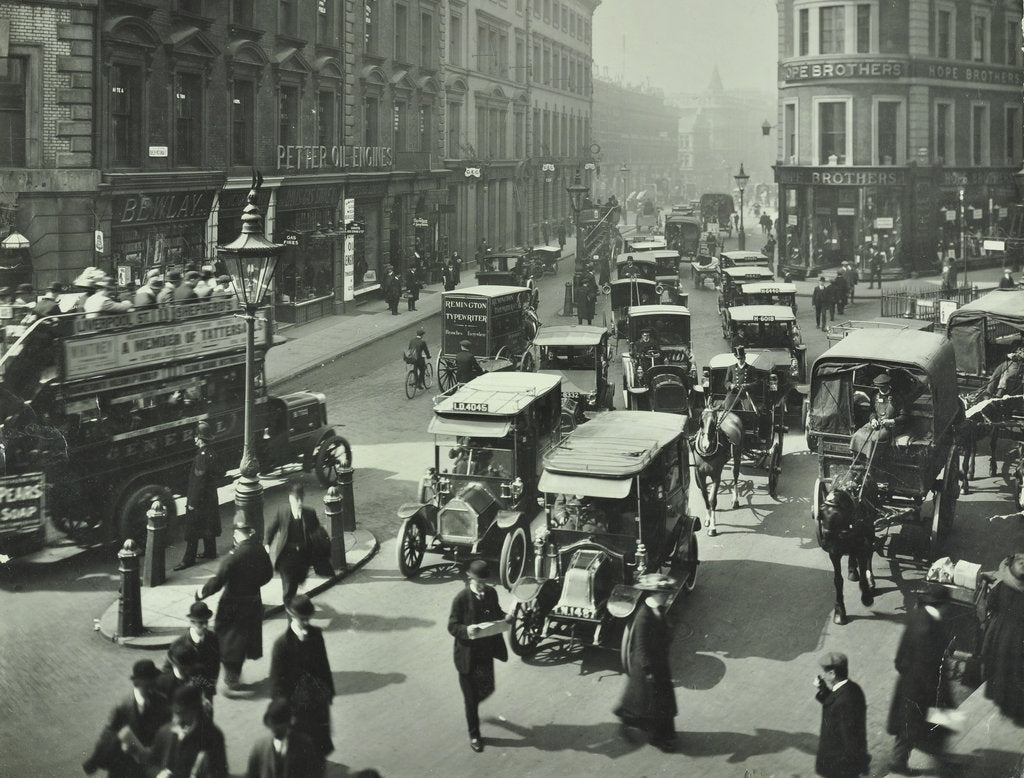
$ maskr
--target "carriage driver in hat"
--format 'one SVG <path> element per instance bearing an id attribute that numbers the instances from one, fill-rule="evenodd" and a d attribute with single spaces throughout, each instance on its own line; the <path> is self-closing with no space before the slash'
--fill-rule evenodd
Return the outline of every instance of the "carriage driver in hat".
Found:
<path id="1" fill-rule="evenodd" d="M 467 383 L 484 372 L 474 355 L 470 351 L 471 341 L 467 340 L 460 341 L 460 350 L 456 355 L 455 359 L 456 375 L 457 382 L 461 385 Z"/>
<path id="2" fill-rule="evenodd" d="M 748 388 L 753 382 L 754 378 L 751 366 L 746 362 L 745 347 L 739 344 L 734 350 L 736 362 L 728 368 L 726 380 L 727 393 L 725 399 L 725 410 L 732 410 L 739 401 L 741 409 L 756 412 L 757 407 L 749 393 Z"/>
<path id="3" fill-rule="evenodd" d="M 868 422 L 854 433 L 851 439 L 851 447 L 855 463 L 862 458 L 872 461 L 876 458 L 884 458 L 891 444 L 892 437 L 903 432 L 909 419 L 909 414 L 902 401 L 892 393 L 891 380 L 890 376 L 883 372 L 876 376 L 872 382 L 877 392 L 871 404 L 871 414 Z"/>

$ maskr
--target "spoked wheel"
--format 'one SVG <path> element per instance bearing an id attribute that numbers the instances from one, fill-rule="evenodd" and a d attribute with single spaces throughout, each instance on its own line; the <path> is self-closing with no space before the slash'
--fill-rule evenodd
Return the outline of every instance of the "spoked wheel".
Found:
<path id="1" fill-rule="evenodd" d="M 83 511 L 78 510 L 67 513 L 63 512 L 51 514 L 51 520 L 55 528 L 66 535 L 77 543 L 87 544 L 95 540 L 101 540 L 104 535 L 101 531 L 103 523 L 101 517 L 91 515 Z M 143 548 L 146 540 L 146 522 L 145 511 L 150 506 L 145 506 L 145 510 L 141 511 L 141 538 Z M 135 535 L 122 535 L 122 540 L 130 536 L 139 541 Z M 135 523 L 134 519 L 128 522 L 133 527 Z"/>
<path id="2" fill-rule="evenodd" d="M 819 512 L 827 496 L 827 487 L 825 481 L 820 477 L 815 479 L 814 492 L 812 500 L 811 515 L 812 520 L 817 524 Z"/>
<path id="3" fill-rule="evenodd" d="M 173 493 L 165 485 L 149 484 L 137 489 L 121 502 L 117 512 L 119 536 L 120 541 L 128 539 L 134 540 L 139 548 L 145 548 L 147 541 L 147 513 L 155 502 L 161 503 L 166 513 L 167 526 L 173 526 L 177 515 L 177 508 Z"/>
<path id="4" fill-rule="evenodd" d="M 678 567 L 680 575 L 681 591 L 688 594 L 694 590 L 697 578 L 697 573 L 699 564 L 698 553 L 698 543 L 696 535 L 696 530 L 690 536 L 687 547 L 687 553 L 685 557 L 678 560 Z"/>
<path id="5" fill-rule="evenodd" d="M 397 565 L 401 573 L 407 578 L 417 576 L 426 550 L 426 539 L 422 523 L 414 516 L 404 520 L 399 531 L 396 549 Z"/>
<path id="6" fill-rule="evenodd" d="M 519 367 L 519 371 L 524 372 L 534 372 L 536 365 L 535 359 L 531 351 L 527 350 L 521 357 Z"/>
<path id="7" fill-rule="evenodd" d="M 507 590 L 511 590 L 522 576 L 526 567 L 528 548 L 525 530 L 521 526 L 506 534 L 501 550 L 499 564 L 499 581 Z"/>
<path id="8" fill-rule="evenodd" d="M 338 481 L 342 468 L 349 466 L 347 445 L 341 436 L 333 435 L 319 444 L 314 453 L 314 471 L 320 485 L 325 488 L 334 484 Z"/>
<path id="9" fill-rule="evenodd" d="M 780 434 L 770 454 L 768 466 L 768 490 L 771 497 L 776 499 L 779 478 L 781 474 L 781 463 L 783 448 L 783 436 Z"/>
<path id="10" fill-rule="evenodd" d="M 620 661 L 623 671 L 629 676 L 631 667 L 630 655 L 634 632 L 634 621 L 632 616 L 625 624 L 620 645 Z"/>
<path id="11" fill-rule="evenodd" d="M 945 465 L 943 479 L 938 489 L 933 495 L 934 509 L 933 513 L 930 539 L 932 558 L 937 556 L 940 545 L 948 535 L 954 521 L 956 505 L 960 492 L 960 483 L 957 474 L 959 466 L 959 459 L 955 449 L 950 451 Z"/>
<path id="12" fill-rule="evenodd" d="M 415 370 L 409 370 L 406 372 L 405 385 L 405 392 L 408 399 L 413 399 L 417 390 L 415 378 Z"/>
<path id="13" fill-rule="evenodd" d="M 437 367 L 438 387 L 443 392 L 449 392 L 457 383 L 457 375 L 454 360 L 447 359 L 443 359 L 439 356 L 437 362 Z"/>
<path id="14" fill-rule="evenodd" d="M 540 642 L 544 619 L 534 601 L 527 603 L 517 603 L 513 611 L 510 629 L 510 642 L 513 653 L 520 657 L 529 656 L 535 652 Z"/>
<path id="15" fill-rule="evenodd" d="M 427 362 L 424 368 L 424 386 L 428 389 L 433 386 L 434 374 L 434 367 L 432 363 Z"/>

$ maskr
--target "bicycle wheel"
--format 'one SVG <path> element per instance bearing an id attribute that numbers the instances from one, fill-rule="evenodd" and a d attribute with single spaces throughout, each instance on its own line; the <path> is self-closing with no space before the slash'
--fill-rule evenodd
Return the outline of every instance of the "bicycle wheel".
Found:
<path id="1" fill-rule="evenodd" d="M 405 378 L 405 392 L 408 399 L 413 399 L 417 390 L 416 385 L 415 374 L 413 370 L 407 370 Z"/>
<path id="2" fill-rule="evenodd" d="M 434 368 L 432 362 L 427 362 L 425 366 L 424 375 L 424 386 L 428 389 L 432 387 L 433 381 Z"/>

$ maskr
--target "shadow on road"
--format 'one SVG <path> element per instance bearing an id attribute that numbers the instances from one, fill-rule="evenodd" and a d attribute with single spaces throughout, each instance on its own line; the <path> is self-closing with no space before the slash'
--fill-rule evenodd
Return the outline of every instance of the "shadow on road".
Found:
<path id="1" fill-rule="evenodd" d="M 501 738 L 485 733 L 485 740 L 488 747 L 503 748 L 528 748 L 543 751 L 577 751 L 590 754 L 599 754 L 613 759 L 627 755 L 644 746 L 628 742 L 620 736 L 618 723 L 613 721 L 592 725 L 548 724 L 526 727 L 504 720 L 490 718 L 485 721 L 490 726 L 506 730 L 517 737 Z"/>
<path id="2" fill-rule="evenodd" d="M 727 763 L 743 763 L 754 757 L 782 752 L 792 748 L 809 755 L 817 754 L 818 736 L 808 732 L 788 732 L 777 730 L 758 728 L 753 734 L 734 732 L 680 732 L 677 742 L 677 750 L 679 754 L 694 757 L 704 757 L 728 755 Z"/>
<path id="3" fill-rule="evenodd" d="M 372 692 L 390 686 L 404 683 L 408 677 L 403 673 L 381 673 L 366 671 L 338 671 L 333 673 L 334 684 L 339 696 L 347 696 Z"/>

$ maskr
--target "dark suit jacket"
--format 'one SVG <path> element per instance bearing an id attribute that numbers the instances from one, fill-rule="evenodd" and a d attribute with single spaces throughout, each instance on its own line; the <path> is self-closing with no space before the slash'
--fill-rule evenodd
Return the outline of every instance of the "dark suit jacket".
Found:
<path id="1" fill-rule="evenodd" d="M 198 667 L 193 683 L 201 688 L 206 698 L 212 698 L 215 694 L 220 670 L 221 656 L 220 643 L 217 634 L 211 631 L 207 632 L 202 644 L 198 645 L 191 639 L 191 632 L 187 631 L 172 643 L 169 653 L 179 644 L 186 644 L 195 648 L 198 653 Z M 163 669 L 164 673 L 173 673 L 169 658 Z"/>
<path id="2" fill-rule="evenodd" d="M 455 638 L 453 652 L 454 662 L 458 672 L 465 674 L 469 673 L 473 664 L 482 661 L 492 661 L 495 657 L 501 661 L 507 661 L 508 655 L 503 637 L 499 635 L 471 640 L 468 636 L 467 625 L 500 620 L 505 616 L 500 606 L 496 591 L 491 587 L 485 587 L 483 602 L 480 602 L 467 586 L 454 596 L 448 622 L 448 631 Z"/>
<path id="3" fill-rule="evenodd" d="M 816 307 L 829 305 L 831 301 L 831 293 L 829 287 L 815 286 L 812 293 L 812 305 Z"/>
<path id="4" fill-rule="evenodd" d="M 173 778 L 190 778 L 194 766 L 200 755 L 204 755 L 206 771 L 199 774 L 212 778 L 228 778 L 228 770 L 224 735 L 205 714 L 201 714 L 192 732 L 181 741 L 173 730 L 171 724 L 164 724 L 157 733 L 147 761 L 147 775 L 154 778 L 164 769 L 171 769 Z"/>
<path id="5" fill-rule="evenodd" d="M 58 302 L 49 298 L 43 297 L 34 306 L 33 311 L 37 317 L 42 318 L 51 315 L 60 313 Z"/>
<path id="6" fill-rule="evenodd" d="M 256 538 L 252 537 L 242 542 L 221 560 L 217 573 L 202 588 L 201 597 L 206 598 L 223 588 L 223 594 L 217 608 L 215 628 L 221 643 L 222 662 L 235 663 L 262 657 L 262 629 L 263 609 L 260 588 L 273 578 L 273 566 L 266 551 Z"/>
<path id="7" fill-rule="evenodd" d="M 187 510 L 186 537 L 190 539 L 206 536 L 221 536 L 221 529 L 217 489 L 219 481 L 224 473 L 214 452 L 207 445 L 196 451 L 190 470 L 186 495 Z"/>
<path id="8" fill-rule="evenodd" d="M 866 726 L 866 701 L 861 687 L 852 681 L 848 681 L 833 692 L 824 687 L 816 696 L 822 707 L 821 729 L 816 760 L 816 773 L 829 778 L 839 778 L 843 776 L 856 776 L 867 770 L 870 760 L 867 747 Z"/>
<path id="9" fill-rule="evenodd" d="M 270 676 L 271 698 L 283 697 L 295 707 L 301 707 L 302 700 L 296 700 L 296 692 L 301 691 L 308 699 L 311 681 L 314 688 L 314 694 L 321 699 L 312 701 L 329 704 L 335 694 L 332 674 L 327 656 L 322 632 L 319 628 L 310 626 L 306 641 L 300 641 L 290 627 L 276 640 L 272 649 Z M 312 679 L 302 679 L 306 674 Z M 301 680 L 303 688 L 299 689 Z"/>
<path id="10" fill-rule="evenodd" d="M 732 389 L 738 388 L 739 383 L 747 383 L 753 381 L 753 370 L 748 363 L 742 366 L 738 363 L 734 363 L 727 369 L 726 385 Z"/>
<path id="11" fill-rule="evenodd" d="M 289 524 L 292 518 L 290 503 L 288 507 L 281 508 L 267 527 L 265 537 L 264 544 L 270 547 L 270 559 L 276 569 L 280 569 L 280 560 L 287 541 Z M 304 505 L 301 510 L 301 514 L 305 531 L 307 549 L 309 553 L 307 566 L 312 563 L 312 557 L 313 551 L 311 541 L 315 534 L 321 527 L 316 512 L 311 508 Z"/>
<path id="12" fill-rule="evenodd" d="M 325 768 L 325 761 L 308 736 L 301 732 L 293 731 L 287 736 L 287 749 L 283 762 L 283 771 L 277 771 L 276 766 L 272 734 L 268 734 L 258 739 L 253 745 L 249 758 L 246 774 L 246 778 L 318 778 L 323 775 Z"/>
<path id="13" fill-rule="evenodd" d="M 457 379 L 458 383 L 467 383 L 477 376 L 482 375 L 484 371 L 475 358 L 470 352 L 460 350 L 456 355 L 455 360 Z"/>
<path id="14" fill-rule="evenodd" d="M 144 775 L 143 766 L 122 750 L 118 734 L 124 726 L 128 726 L 144 747 L 151 747 L 158 729 L 170 720 L 170 709 L 166 698 L 161 694 L 155 692 L 150 696 L 144 713 L 139 714 L 134 695 L 130 695 L 115 706 L 92 754 L 82 767 L 87 770 L 106 769 L 112 778 L 136 778 Z"/>
<path id="15" fill-rule="evenodd" d="M 898 735 L 908 730 L 912 733 L 920 730 L 924 725 L 927 709 L 934 706 L 949 707 L 951 697 L 948 682 L 943 671 L 943 658 L 949 639 L 944 623 L 931 617 L 922 606 L 918 606 L 911 612 L 897 651 L 895 667 L 899 674 L 894 693 L 888 721 L 888 734 Z"/>
<path id="16" fill-rule="evenodd" d="M 669 647 L 672 637 L 672 632 L 664 616 L 659 617 L 645 601 L 638 605 L 633 623 L 633 631 L 629 656 L 630 672 L 625 692 L 616 713 L 627 718 L 651 718 L 662 719 L 675 717 L 677 710 L 669 660 Z"/>

